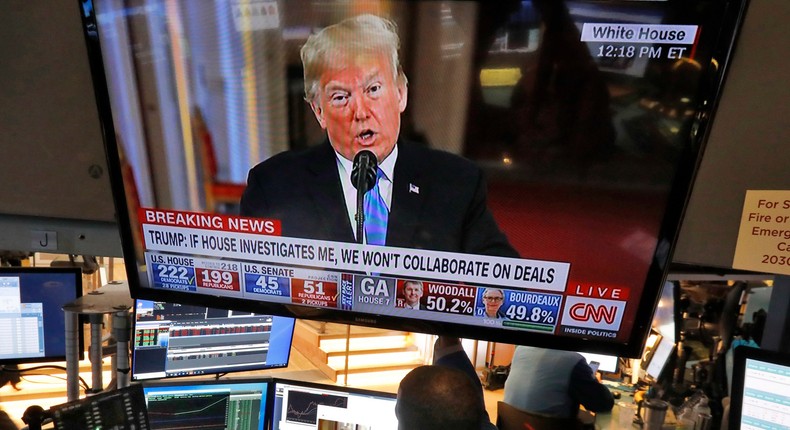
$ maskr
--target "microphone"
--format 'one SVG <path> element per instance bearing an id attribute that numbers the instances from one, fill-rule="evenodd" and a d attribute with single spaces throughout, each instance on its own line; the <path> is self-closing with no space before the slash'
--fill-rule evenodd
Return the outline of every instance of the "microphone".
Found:
<path id="1" fill-rule="evenodd" d="M 361 189 L 363 194 L 372 189 L 375 185 L 377 173 L 377 159 L 374 153 L 368 150 L 362 150 L 354 157 L 351 175 L 352 183 L 357 190 Z"/>
<path id="2" fill-rule="evenodd" d="M 357 234 L 357 243 L 363 243 L 364 233 L 364 224 L 365 220 L 364 213 L 364 195 L 375 186 L 378 166 L 378 162 L 375 154 L 368 150 L 362 150 L 354 157 L 351 175 L 352 184 L 357 190 L 356 208 Z"/>

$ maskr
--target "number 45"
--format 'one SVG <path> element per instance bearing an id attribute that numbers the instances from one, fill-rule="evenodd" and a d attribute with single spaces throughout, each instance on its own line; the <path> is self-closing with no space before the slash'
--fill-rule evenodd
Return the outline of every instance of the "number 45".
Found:
<path id="1" fill-rule="evenodd" d="M 260 287 L 265 288 L 272 290 L 276 290 L 279 286 L 276 278 L 272 277 L 260 276 L 256 282 L 256 285 Z"/>

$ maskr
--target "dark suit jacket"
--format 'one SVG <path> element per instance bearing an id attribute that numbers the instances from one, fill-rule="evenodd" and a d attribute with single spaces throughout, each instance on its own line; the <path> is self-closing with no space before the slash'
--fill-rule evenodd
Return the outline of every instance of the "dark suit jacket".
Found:
<path id="1" fill-rule="evenodd" d="M 465 352 L 463 350 L 443 355 L 434 355 L 434 365 L 458 369 L 468 375 L 477 389 L 480 395 L 481 408 L 486 412 L 481 426 L 481 430 L 497 430 L 497 427 L 490 421 L 490 417 L 485 409 L 485 404 L 482 384 L 473 365 Z"/>
<path id="2" fill-rule="evenodd" d="M 499 229 L 486 205 L 486 189 L 481 170 L 468 160 L 450 153 L 434 150 L 400 141 L 398 156 L 394 171 L 393 193 L 387 230 L 386 245 L 391 246 L 490 255 L 519 257 Z M 282 236 L 346 242 L 356 242 L 348 216 L 333 149 L 328 142 L 300 151 L 288 151 L 272 157 L 254 167 L 249 173 L 247 186 L 241 201 L 241 215 L 277 219 L 282 222 Z"/>

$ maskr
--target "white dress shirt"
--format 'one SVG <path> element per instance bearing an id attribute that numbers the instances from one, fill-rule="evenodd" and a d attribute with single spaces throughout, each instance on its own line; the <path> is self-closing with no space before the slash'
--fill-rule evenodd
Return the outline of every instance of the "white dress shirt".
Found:
<path id="1" fill-rule="evenodd" d="M 351 180 L 351 173 L 353 169 L 353 161 L 347 159 L 335 151 L 338 170 L 345 200 L 347 212 L 355 238 L 356 236 L 356 199 L 357 191 Z M 396 144 L 392 151 L 378 167 L 383 171 L 386 177 L 379 180 L 379 191 L 387 207 L 387 210 L 390 211 L 392 199 L 392 188 L 394 177 L 394 169 L 398 153 L 398 147 Z"/>

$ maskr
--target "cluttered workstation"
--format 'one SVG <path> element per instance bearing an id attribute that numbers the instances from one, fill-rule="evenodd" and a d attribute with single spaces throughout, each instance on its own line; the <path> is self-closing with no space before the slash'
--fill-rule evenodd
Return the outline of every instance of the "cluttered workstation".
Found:
<path id="1" fill-rule="evenodd" d="M 693 421 L 698 428 L 726 428 L 731 415 L 729 410 L 732 399 L 743 399 L 745 376 L 733 368 L 742 369 L 745 359 L 751 352 L 736 353 L 737 348 L 742 346 L 749 350 L 759 348 L 765 323 L 767 305 L 764 295 L 771 289 L 763 283 L 738 282 L 734 283 L 702 283 L 692 284 L 680 283 L 673 288 L 680 288 L 679 301 L 675 308 L 676 322 L 663 323 L 657 311 L 652 327 L 659 327 L 659 332 L 650 335 L 639 367 L 644 370 L 644 378 L 636 386 L 644 390 L 634 396 L 635 402 L 644 408 L 665 417 L 665 422 L 674 422 L 678 427 Z M 675 333 L 668 333 L 660 327 L 669 328 L 675 326 Z M 697 301 L 701 292 L 708 298 L 704 302 Z M 670 296 L 665 294 L 660 301 L 664 303 Z M 735 420 L 743 418 L 737 412 Z"/>
<path id="2" fill-rule="evenodd" d="M 67 380 L 68 390 L 74 386 L 73 401 L 44 410 L 34 405 L 25 409 L 24 418 L 34 429 L 36 420 L 55 420 L 57 428 L 128 428 L 115 426 L 134 421 L 141 428 L 178 428 L 195 423 L 222 428 L 292 428 L 286 423 L 317 424 L 316 412 L 303 416 L 293 411 L 309 410 L 309 404 L 343 406 L 343 411 L 330 408 L 340 421 L 375 422 L 377 427 L 398 428 L 393 408 L 397 397 L 391 392 L 265 375 L 267 369 L 288 368 L 295 325 L 292 318 L 264 315 L 145 300 L 130 301 L 121 283 L 100 288 L 94 298 L 81 296 L 76 287 L 81 285 L 80 269 L 2 268 L 0 278 L 8 292 L 17 287 L 24 302 L 42 302 L 43 306 L 25 311 L 24 320 L 34 316 L 49 323 L 24 336 L 41 342 L 33 348 L 20 335 L 22 328 L 10 328 L 8 353 L 3 357 L 3 377 L 13 384 L 39 368 L 29 364 L 66 359 L 67 365 L 78 362 L 84 336 L 63 324 L 70 319 L 50 318 L 50 314 L 90 315 L 91 329 L 103 324 L 95 315 L 112 316 L 111 340 L 90 337 L 89 354 L 99 353 L 89 385 L 79 374 Z M 780 409 L 790 364 L 784 355 L 759 349 L 773 281 L 748 281 L 666 282 L 641 357 L 633 359 L 604 354 L 578 352 L 614 398 L 612 410 L 593 414 L 582 407 L 577 417 L 580 428 L 614 429 L 641 426 L 648 428 L 717 428 L 729 419 L 735 398 L 736 415 L 747 421 L 761 419 L 760 407 Z M 495 365 L 496 350 L 501 355 L 514 345 L 492 344 L 486 355 L 492 360 L 479 372 L 487 396 L 500 403 L 511 365 Z M 108 366 L 101 361 L 105 353 L 115 360 L 109 390 L 94 390 L 90 387 L 105 386 L 102 376 Z M 754 389 L 770 379 L 773 401 Z M 116 343 L 117 353 L 110 352 L 105 342 Z M 146 415 L 129 415 L 131 411 L 147 410 Z M 27 363 L 19 369 L 9 363 Z M 498 413 L 508 417 L 500 404 Z M 124 316 L 134 323 L 131 330 Z M 131 351 L 131 357 L 117 351 Z M 61 309 L 55 303 L 68 303 Z"/>
<path id="3" fill-rule="evenodd" d="M 790 183 L 786 170 L 783 61 L 762 47 L 769 38 L 779 50 L 789 44 L 780 24 L 790 8 L 767 0 L 626 0 L 384 1 L 164 1 L 74 0 L 48 4 L 15 0 L 0 7 L 0 25 L 13 33 L 1 41 L 2 75 L 11 100 L 0 108 L 0 143 L 5 151 L 0 216 L 0 429 L 221 429 L 256 430 L 488 429 L 790 429 L 788 231 Z"/>
<path id="4" fill-rule="evenodd" d="M 772 281 L 747 281 L 678 281 L 666 283 L 651 324 L 651 330 L 641 356 L 634 359 L 579 351 L 594 372 L 598 371 L 599 381 L 612 393 L 614 408 L 603 412 L 592 413 L 581 408 L 578 418 L 587 428 L 614 429 L 636 425 L 648 428 L 728 428 L 732 398 L 738 399 L 738 405 L 754 400 L 754 394 L 744 390 L 747 385 L 753 390 L 755 383 L 766 375 L 744 374 L 746 359 L 755 369 L 762 365 L 772 366 L 775 374 L 782 375 L 782 368 L 787 369 L 788 362 L 781 355 L 760 349 Z M 485 388 L 494 390 L 504 387 L 511 365 L 501 365 L 483 373 L 491 376 L 492 386 L 485 384 Z M 779 378 L 772 389 L 774 395 L 781 395 L 788 386 Z M 782 402 L 774 398 L 776 408 L 782 408 Z M 736 416 L 740 417 L 744 409 L 739 409 Z M 755 415 L 756 408 L 748 412 Z M 746 347 L 735 353 L 740 346 Z"/>

